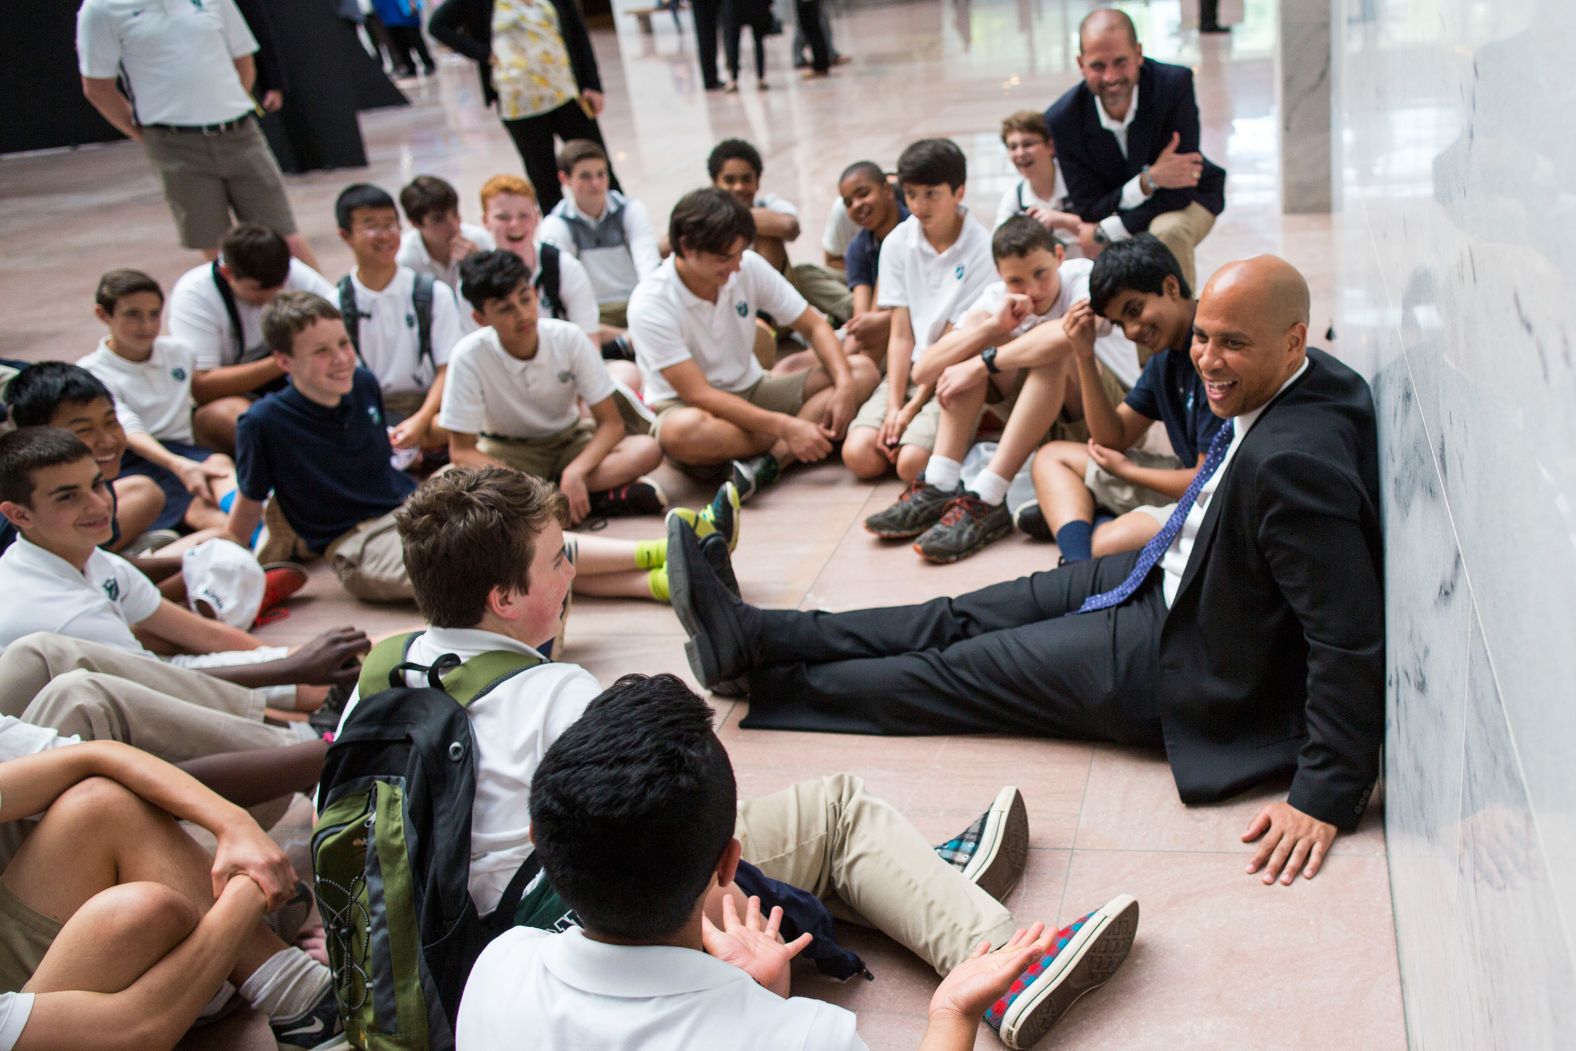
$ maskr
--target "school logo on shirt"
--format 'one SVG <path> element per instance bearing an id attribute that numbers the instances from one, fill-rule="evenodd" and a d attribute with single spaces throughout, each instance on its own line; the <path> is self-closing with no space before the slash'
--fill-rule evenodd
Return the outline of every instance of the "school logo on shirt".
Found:
<path id="1" fill-rule="evenodd" d="M 557 372 L 557 378 L 560 383 L 567 384 L 571 382 L 573 378 L 573 370 L 565 369 Z"/>
<path id="2" fill-rule="evenodd" d="M 963 280 L 965 272 L 965 264 L 958 264 L 954 271 L 955 278 L 959 281 Z"/>
<path id="3" fill-rule="evenodd" d="M 747 301 L 740 299 L 735 305 L 735 310 L 738 316 L 744 319 L 748 314 L 749 310 Z"/>
<path id="4" fill-rule="evenodd" d="M 185 381 L 187 377 L 186 369 L 180 366 L 176 366 L 172 368 L 170 373 L 173 379 L 179 382 Z"/>
<path id="5" fill-rule="evenodd" d="M 365 411 L 371 422 L 375 425 L 380 424 L 382 421 L 380 413 L 375 405 L 368 405 Z"/>
<path id="6" fill-rule="evenodd" d="M 408 329 L 416 327 L 416 319 L 414 314 L 408 311 L 405 316 L 405 322 Z"/>
<path id="7" fill-rule="evenodd" d="M 118 602 L 120 595 L 120 587 L 117 579 L 112 577 L 107 579 L 102 582 L 101 586 L 108 599 L 113 602 Z"/>

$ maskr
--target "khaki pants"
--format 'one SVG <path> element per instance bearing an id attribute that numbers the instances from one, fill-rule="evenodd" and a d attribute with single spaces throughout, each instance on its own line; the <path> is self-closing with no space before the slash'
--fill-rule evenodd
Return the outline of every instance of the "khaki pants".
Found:
<path id="1" fill-rule="evenodd" d="M 359 600 L 375 603 L 387 603 L 412 600 L 414 592 L 403 562 L 403 549 L 394 521 L 394 511 L 363 522 L 331 543 L 325 554 L 344 589 Z"/>
<path id="2" fill-rule="evenodd" d="M 813 306 L 825 314 L 834 328 L 849 320 L 853 313 L 852 294 L 842 273 L 810 262 L 789 267 L 785 275 L 790 284 Z M 777 318 L 777 324 L 786 327 L 795 319 Z"/>
<path id="3" fill-rule="evenodd" d="M 1151 221 L 1148 231 L 1165 244 L 1174 255 L 1195 298 L 1200 294 L 1196 279 L 1194 252 L 1196 247 L 1212 229 L 1216 217 L 1198 202 L 1190 202 L 1186 208 L 1160 214 Z"/>
<path id="4" fill-rule="evenodd" d="M 805 889 L 830 902 L 839 918 L 878 928 L 945 975 L 966 959 L 982 938 L 1000 946 L 1017 929 L 1009 911 L 938 856 L 918 831 L 889 804 L 865 792 L 862 780 L 846 773 L 806 781 L 775 794 L 739 803 L 736 831 L 744 858 L 772 878 Z"/>
<path id="5" fill-rule="evenodd" d="M 599 305 L 599 319 L 602 325 L 620 329 L 628 329 L 627 301 L 606 303 Z"/>

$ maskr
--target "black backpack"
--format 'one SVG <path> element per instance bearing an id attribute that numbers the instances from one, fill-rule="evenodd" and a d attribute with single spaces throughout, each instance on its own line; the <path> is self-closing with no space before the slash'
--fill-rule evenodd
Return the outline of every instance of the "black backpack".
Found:
<path id="1" fill-rule="evenodd" d="M 511 880 L 495 913 L 483 920 L 468 889 L 476 748 L 467 706 L 509 678 L 542 663 L 539 657 L 514 651 L 491 651 L 464 661 L 449 653 L 427 668 L 405 660 L 419 632 L 383 640 L 367 655 L 358 686 L 360 697 L 326 755 L 319 787 L 319 820 L 311 842 L 315 890 L 323 921 L 336 998 L 351 1046 L 378 1051 L 446 1051 L 455 1047 L 454 1029 L 463 989 L 477 958 L 489 942 L 511 924 L 526 887 L 540 869 L 534 852 Z M 406 671 L 426 672 L 427 686 L 406 687 Z"/>
<path id="2" fill-rule="evenodd" d="M 555 319 L 566 320 L 566 310 L 560 294 L 560 272 L 559 249 L 551 243 L 543 243 L 538 248 L 540 272 L 534 283 L 542 305 L 548 315 Z"/>
<path id="3" fill-rule="evenodd" d="M 422 359 L 434 365 L 431 341 L 434 279 L 430 274 L 416 273 L 412 297 L 418 332 L 418 364 Z M 365 365 L 359 345 L 359 321 L 364 315 L 359 309 L 356 302 L 352 277 L 347 274 L 337 284 L 339 304 L 348 336 L 356 350 L 358 359 Z"/>

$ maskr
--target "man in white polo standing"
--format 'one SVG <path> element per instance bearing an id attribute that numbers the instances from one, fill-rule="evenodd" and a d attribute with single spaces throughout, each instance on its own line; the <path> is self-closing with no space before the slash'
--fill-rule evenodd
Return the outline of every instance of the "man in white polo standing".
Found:
<path id="1" fill-rule="evenodd" d="M 258 125 L 250 90 L 255 78 L 256 39 L 231 0 L 84 0 L 78 14 L 77 45 L 84 95 L 109 123 L 143 146 L 160 178 L 184 245 L 213 258 L 233 219 L 261 223 L 283 234 L 295 256 L 316 267 L 310 247 L 297 230 L 277 164 Z M 128 83 L 130 99 L 116 85 L 122 74 Z"/>

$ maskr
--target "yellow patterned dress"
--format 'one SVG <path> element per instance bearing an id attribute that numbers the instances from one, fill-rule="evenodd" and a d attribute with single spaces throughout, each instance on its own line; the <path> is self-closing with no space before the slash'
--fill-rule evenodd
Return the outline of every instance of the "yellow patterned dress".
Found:
<path id="1" fill-rule="evenodd" d="M 499 99 L 498 106 L 501 119 L 514 120 L 538 116 L 554 111 L 580 94 L 561 30 L 557 12 L 550 0 L 496 0 L 493 11 L 492 34 L 493 60 L 492 80 Z"/>

